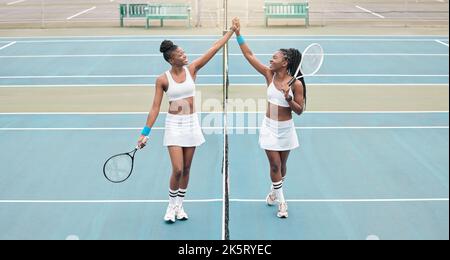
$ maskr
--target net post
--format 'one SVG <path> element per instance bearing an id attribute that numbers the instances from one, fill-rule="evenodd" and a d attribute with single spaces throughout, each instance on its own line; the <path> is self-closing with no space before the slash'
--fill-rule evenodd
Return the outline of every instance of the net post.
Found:
<path id="1" fill-rule="evenodd" d="M 223 187 L 223 215 L 222 240 L 230 240 L 229 227 L 229 175 L 228 168 L 229 170 L 228 159 L 228 145 L 227 114 L 228 92 L 229 83 L 228 70 L 228 43 L 226 43 L 223 48 L 223 95 L 222 99 L 223 105 L 223 132 L 224 140 L 223 138 L 224 150 L 222 167 Z M 224 24 L 223 35 L 227 34 L 228 18 L 228 0 L 223 0 L 224 16 Z"/>

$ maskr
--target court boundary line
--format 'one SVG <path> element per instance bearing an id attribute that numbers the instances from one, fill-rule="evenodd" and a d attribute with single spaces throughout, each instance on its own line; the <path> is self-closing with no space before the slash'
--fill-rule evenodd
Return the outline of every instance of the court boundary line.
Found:
<path id="1" fill-rule="evenodd" d="M 435 40 L 436 42 L 441 44 L 447 47 L 449 47 L 449 44 L 439 40 Z"/>
<path id="2" fill-rule="evenodd" d="M 394 202 L 448 202 L 449 198 L 436 197 L 438 198 L 404 198 L 382 199 L 289 199 L 285 201 L 293 203 L 361 203 Z M 115 204 L 138 203 L 167 203 L 169 200 L 0 200 L 0 204 Z M 200 199 L 198 200 L 184 200 L 184 202 L 189 203 L 208 203 L 223 202 L 223 199 Z M 266 203 L 265 199 L 230 199 L 230 202 Z"/>
<path id="3" fill-rule="evenodd" d="M 90 8 L 79 12 L 71 16 L 66 18 L 66 20 L 70 20 L 84 14 L 94 10 L 96 9 L 96 6 L 94 6 Z"/>
<path id="4" fill-rule="evenodd" d="M 1 50 L 5 49 L 17 43 L 16 41 L 12 41 L 14 42 L 10 42 L 10 43 L 0 47 L 0 51 Z"/>
<path id="5" fill-rule="evenodd" d="M 419 129 L 449 129 L 449 126 L 318 126 L 316 127 L 312 126 L 310 127 L 295 127 L 296 130 L 405 130 L 412 129 L 410 130 Z M 134 131 L 142 129 L 138 127 L 108 128 L 67 128 L 47 127 L 49 128 L 34 128 L 31 127 L 27 128 L 0 128 L 0 132 L 14 132 L 37 131 L 78 131 L 82 132 L 93 131 Z M 259 125 L 254 127 L 228 127 L 229 130 L 258 130 L 260 129 Z M 225 127 L 201 127 L 202 130 L 223 130 Z M 152 130 L 165 130 L 165 127 L 153 127 Z"/>
<path id="6" fill-rule="evenodd" d="M 68 84 L 64 85 L 58 84 L 49 85 L 29 84 L 18 84 L 0 85 L 0 88 L 72 88 L 103 87 L 105 88 L 110 87 L 154 87 L 156 84 L 146 84 L 141 84 Z M 450 85 L 447 83 L 410 83 L 412 84 L 404 83 L 395 83 L 391 84 L 387 83 L 347 83 L 349 84 L 341 83 L 309 83 L 307 87 L 330 86 L 359 86 L 363 87 L 370 86 L 380 86 L 399 87 L 397 86 L 405 87 L 428 86 L 436 86 L 447 87 Z M 237 86 L 249 86 L 260 87 L 264 86 L 264 83 L 259 84 L 255 83 L 238 83 L 230 85 L 231 89 Z M 200 83 L 195 85 L 201 87 L 206 87 L 210 86 L 214 87 L 218 86 L 222 86 L 224 84 L 214 83 L 209 84 L 205 83 Z"/>
<path id="7" fill-rule="evenodd" d="M 424 202 L 445 201 L 449 201 L 449 198 L 416 198 L 406 199 L 403 198 L 399 199 L 289 199 L 285 201 L 293 203 L 298 202 L 303 202 L 301 203 L 311 202 L 337 202 L 342 203 L 365 202 L 369 203 L 370 202 Z M 266 200 L 260 199 L 262 200 L 256 199 L 230 199 L 230 201 L 235 202 L 266 202 Z"/>
<path id="8" fill-rule="evenodd" d="M 154 53 L 146 53 L 142 54 L 80 54 L 66 55 L 62 54 L 60 55 L 56 54 L 42 55 L 0 55 L 0 59 L 10 59 L 47 58 L 86 58 L 109 57 L 113 58 L 116 57 L 161 57 L 161 54 Z M 450 56 L 448 53 L 375 53 L 377 52 L 369 53 L 324 53 L 324 56 L 377 56 L 375 57 L 384 56 L 392 56 L 390 57 L 399 56 L 419 56 L 440 57 Z M 256 56 L 272 56 L 274 53 L 255 53 Z M 193 57 L 201 56 L 204 54 L 194 53 L 189 53 L 185 55 Z M 236 56 L 243 57 L 242 53 L 231 53 L 227 55 L 234 57 Z M 223 56 L 223 54 L 217 54 L 214 56 Z M 440 43 L 444 44 L 443 42 Z"/>
<path id="9" fill-rule="evenodd" d="M 12 2 L 6 3 L 7 7 L 8 6 L 14 5 L 20 3 L 22 3 L 28 0 L 17 0 Z"/>
<path id="10" fill-rule="evenodd" d="M 9 76 L 0 76 L 0 79 L 59 79 L 76 78 L 81 79 L 104 78 L 151 78 L 151 79 L 159 77 L 161 75 L 143 75 L 138 74 L 134 75 L 31 75 Z M 363 73 L 361 74 L 317 74 L 310 76 L 310 78 L 331 77 L 347 77 L 351 78 L 366 77 L 449 77 L 449 74 L 369 74 Z M 260 78 L 262 76 L 259 74 L 230 74 L 229 77 L 236 78 L 243 78 L 256 77 Z M 199 78 L 219 78 L 224 75 L 212 74 L 204 74 L 196 76 Z M 362 82 L 361 85 L 365 85 Z"/>
<path id="11" fill-rule="evenodd" d="M 387 37 L 387 39 L 397 37 L 402 37 L 404 38 L 408 37 L 413 38 L 443 38 L 448 39 L 450 35 L 446 34 L 426 35 L 399 35 L 383 34 L 373 35 L 367 34 L 363 35 L 355 34 L 323 34 L 325 35 L 315 34 L 301 36 L 293 34 L 288 34 L 280 36 L 284 37 L 292 37 L 296 38 L 307 37 L 361 37 L 365 38 L 374 37 Z M 50 39 L 73 38 L 155 38 L 162 39 L 161 35 L 106 35 L 102 36 L 94 35 L 86 35 L 82 36 L 78 35 L 70 35 L 66 36 L 4 36 L 0 37 L 0 41 L 2 39 Z M 189 35 L 185 34 L 175 35 L 165 35 L 165 37 L 179 38 L 186 37 L 219 37 L 223 36 L 219 33 L 217 34 L 209 34 Z M 266 35 L 258 34 L 250 34 L 246 37 L 272 37 L 275 39 L 281 35 L 270 34 Z"/>
<path id="12" fill-rule="evenodd" d="M 385 19 L 386 17 L 370 10 L 362 7 L 358 5 L 355 5 L 355 7 L 359 9 L 375 16 L 382 19 Z"/>
<path id="13" fill-rule="evenodd" d="M 0 112 L 0 116 L 5 115 L 146 115 L 150 112 L 145 111 L 141 112 Z M 431 110 L 429 111 L 305 111 L 304 114 L 416 114 L 445 113 L 449 113 L 449 111 L 442 110 L 442 111 L 437 110 L 433 111 Z M 262 114 L 266 113 L 266 111 L 231 111 L 227 114 Z M 195 112 L 198 114 L 222 114 L 223 112 L 218 111 L 214 111 L 208 112 Z M 161 112 L 158 114 L 168 114 L 168 112 Z"/>
<path id="14" fill-rule="evenodd" d="M 350 41 L 360 41 L 403 42 L 433 42 L 439 37 L 419 38 L 352 38 L 261 38 L 263 37 L 253 38 L 249 36 L 245 39 L 250 42 L 255 41 L 266 41 L 270 40 L 279 41 L 297 41 L 301 42 L 306 41 L 310 42 L 313 41 L 343 41 L 341 42 Z M 65 38 L 63 37 L 61 38 L 55 38 L 55 40 L 17 40 L 17 43 L 21 44 L 22 43 L 75 43 L 98 42 L 155 42 L 159 43 L 166 38 L 162 37 L 158 38 L 139 38 L 117 39 L 71 39 L 61 40 Z M 218 37 L 204 38 L 179 38 L 173 37 L 173 40 L 180 42 L 212 42 L 216 41 Z M 16 39 L 18 38 L 11 37 L 5 39 Z M 445 37 L 441 40 L 447 40 Z"/>

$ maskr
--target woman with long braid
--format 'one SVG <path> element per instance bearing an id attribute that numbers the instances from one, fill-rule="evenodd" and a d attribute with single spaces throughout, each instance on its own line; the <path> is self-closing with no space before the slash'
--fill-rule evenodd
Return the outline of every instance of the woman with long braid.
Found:
<path id="1" fill-rule="evenodd" d="M 265 150 L 270 166 L 270 176 L 272 183 L 272 188 L 266 199 L 267 205 L 273 205 L 278 201 L 278 211 L 277 216 L 280 218 L 288 218 L 288 208 L 283 191 L 283 185 L 287 172 L 287 161 L 291 150 L 298 148 L 299 146 L 298 138 L 292 117 L 292 111 L 299 115 L 304 112 L 306 97 L 306 85 L 303 79 L 291 81 L 301 61 L 302 56 L 298 49 L 281 49 L 274 53 L 269 66 L 262 64 L 256 57 L 250 49 L 240 32 L 239 24 L 236 33 L 238 43 L 243 54 L 249 63 L 261 74 L 265 77 L 267 85 L 268 109 L 260 131 L 259 142 L 261 148 Z"/>

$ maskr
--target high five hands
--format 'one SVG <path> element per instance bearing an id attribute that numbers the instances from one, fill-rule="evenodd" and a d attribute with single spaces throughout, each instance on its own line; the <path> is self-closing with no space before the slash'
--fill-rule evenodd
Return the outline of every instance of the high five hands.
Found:
<path id="1" fill-rule="evenodd" d="M 232 25 L 230 29 L 231 30 L 234 32 L 239 32 L 240 30 L 240 21 L 238 17 L 234 17 L 232 21 Z"/>

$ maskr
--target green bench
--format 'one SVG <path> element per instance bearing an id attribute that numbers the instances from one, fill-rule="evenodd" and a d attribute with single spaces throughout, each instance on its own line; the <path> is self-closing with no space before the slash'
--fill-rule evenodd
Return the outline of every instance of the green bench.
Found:
<path id="1" fill-rule="evenodd" d="M 147 9 L 148 4 L 120 4 L 119 10 L 120 14 L 120 26 L 123 27 L 124 25 L 124 21 L 123 23 L 124 18 L 145 18 L 147 13 Z"/>
<path id="2" fill-rule="evenodd" d="M 301 18 L 305 19 L 305 27 L 309 27 L 309 6 L 308 2 L 300 3 L 286 3 L 266 2 L 264 7 L 265 13 L 265 17 L 266 27 L 268 26 L 269 18 L 277 18 L 284 19 L 297 18 Z"/>
<path id="3" fill-rule="evenodd" d="M 187 4 L 148 4 L 148 9 L 146 17 L 147 21 L 146 28 L 150 28 L 149 21 L 152 20 L 160 20 L 160 26 L 163 27 L 164 23 L 164 19 L 177 20 L 188 20 L 188 27 L 192 26 L 191 25 L 191 7 Z"/>
<path id="4" fill-rule="evenodd" d="M 124 18 L 146 18 L 146 28 L 150 28 L 150 20 L 160 20 L 161 28 L 164 24 L 164 19 L 179 20 L 188 20 L 188 27 L 192 26 L 191 25 L 191 7 L 186 4 L 120 4 L 120 24 L 122 28 L 124 25 Z"/>

